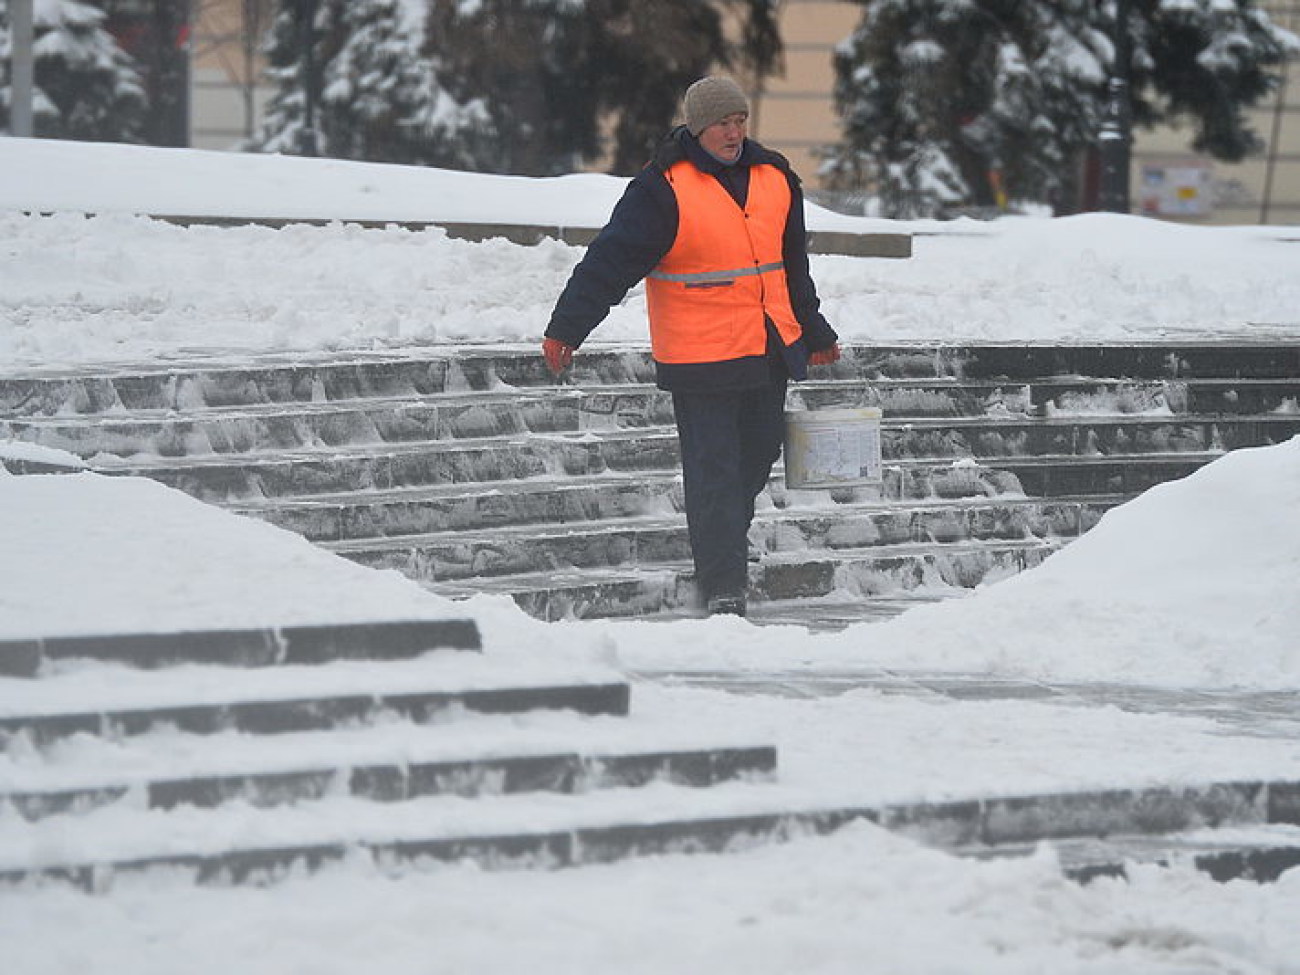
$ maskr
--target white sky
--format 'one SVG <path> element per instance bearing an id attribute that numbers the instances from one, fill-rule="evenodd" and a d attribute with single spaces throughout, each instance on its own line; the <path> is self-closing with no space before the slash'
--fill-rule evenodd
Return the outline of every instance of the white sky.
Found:
<path id="1" fill-rule="evenodd" d="M 538 623 L 497 598 L 450 606 L 397 575 L 358 568 L 271 527 L 233 517 L 152 483 L 87 475 L 55 478 L 0 476 L 0 637 L 471 613 L 485 632 L 484 659 L 427 659 L 406 665 L 345 664 L 286 674 L 189 669 L 149 673 L 69 663 L 36 682 L 0 679 L 0 714 L 105 701 L 164 703 L 299 688 L 418 686 L 433 676 L 468 684 L 496 673 L 609 675 L 673 669 L 806 678 L 896 672 L 1161 686 L 1203 692 L 1300 690 L 1300 438 L 1278 446 L 1238 452 L 1109 514 L 1096 529 L 1033 572 L 894 620 L 821 635 L 736 621 Z M 791 971 L 1300 972 L 1300 876 L 1271 886 L 1219 885 L 1185 871 L 1141 873 L 1132 885 L 1062 883 L 1049 855 L 1008 864 L 957 861 L 864 826 L 837 837 L 727 857 L 666 858 L 559 874 L 484 874 L 454 867 L 392 881 L 357 863 L 263 891 L 193 890 L 180 880 L 123 885 L 107 898 L 50 890 L 0 894 L 0 954 L 5 972 L 509 972 L 786 972 Z M 440 234 L 346 228 L 182 229 L 132 218 L 131 211 L 600 224 L 621 184 L 600 176 L 531 181 L 330 162 L 0 139 L 0 364 L 5 373 L 56 371 L 90 363 L 439 344 L 534 344 L 580 248 L 449 241 Z M 31 787 L 194 767 L 245 768 L 276 756 L 437 755 L 500 740 L 771 742 L 782 751 L 780 782 L 683 798 L 671 790 L 595 798 L 594 809 L 651 812 L 698 801 L 736 812 L 772 803 L 883 802 L 1300 775 L 1295 733 L 1254 734 L 1210 717 L 1135 713 L 1071 702 L 968 702 L 859 690 L 813 699 L 735 693 L 638 680 L 628 722 L 546 716 L 425 730 L 399 723 L 368 736 L 343 731 L 266 743 L 227 734 L 196 746 L 172 732 L 125 744 L 79 739 L 43 755 L 16 745 L 0 753 L 0 784 Z M 863 228 L 925 231 L 909 261 L 816 257 L 812 266 L 831 321 L 850 341 L 1108 339 L 1229 334 L 1300 340 L 1299 232 L 1296 228 L 1187 229 L 1136 218 L 1098 217 Z M 442 800 L 387 810 L 335 798 L 277 814 L 107 811 L 32 825 L 0 806 L 0 864 L 52 862 L 86 848 L 126 853 L 163 846 L 410 830 L 486 816 L 542 822 L 565 807 L 545 798 L 468 810 Z M 644 343 L 644 308 L 634 293 L 592 341 Z M 28 217 L 14 211 L 83 209 L 104 215 Z M 844 227 L 848 219 L 812 212 L 809 220 Z"/>

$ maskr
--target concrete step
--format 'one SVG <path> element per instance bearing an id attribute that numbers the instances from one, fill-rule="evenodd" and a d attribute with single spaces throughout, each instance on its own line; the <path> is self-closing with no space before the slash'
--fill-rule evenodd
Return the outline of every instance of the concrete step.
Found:
<path id="1" fill-rule="evenodd" d="M 1141 455 L 1047 455 L 999 459 L 995 468 L 1000 475 L 1016 485 L 1018 493 L 1039 497 L 1084 497 L 1092 495 L 1120 495 L 1132 498 L 1157 485 L 1189 475 L 1222 455 L 1220 450 L 1203 451 L 1174 451 Z"/>
<path id="2" fill-rule="evenodd" d="M 1208 340 L 1088 344 L 1073 343 L 1031 344 L 966 344 L 941 348 L 918 346 L 854 347 L 830 371 L 837 377 L 854 374 L 866 377 L 951 375 L 967 379 L 1026 379 L 1050 377 L 1104 377 L 1134 379 L 1252 378 L 1259 379 L 1285 379 L 1300 375 L 1300 342 L 1227 342 Z"/>
<path id="3" fill-rule="evenodd" d="M 1056 851 L 1065 875 L 1083 882 L 1099 876 L 1123 876 L 1133 864 L 1186 865 L 1206 871 L 1217 880 L 1246 879 L 1267 883 L 1300 861 L 1300 784 L 1292 781 L 1226 781 L 1171 787 L 1155 786 L 1005 797 L 881 808 L 874 818 L 883 826 L 962 856 L 993 858 L 1031 855 L 1044 843 Z"/>
<path id="4" fill-rule="evenodd" d="M 511 422 L 510 416 L 486 418 L 471 407 L 502 414 L 515 406 L 532 425 L 544 421 L 537 408 L 545 405 L 562 421 L 584 413 L 593 421 L 615 417 L 633 421 L 651 414 L 671 419 L 671 395 L 621 370 L 611 377 L 619 382 L 556 382 L 519 386 L 507 384 L 494 375 L 475 382 L 440 384 L 402 378 L 366 385 L 310 381 L 298 396 L 283 392 L 274 365 L 259 372 L 253 366 L 236 374 L 238 389 L 256 388 L 256 378 L 264 373 L 271 391 L 259 396 L 197 394 L 183 377 L 156 377 L 169 383 L 167 392 L 105 396 L 89 393 L 67 402 L 39 393 L 43 384 L 0 378 L 0 392 L 7 390 L 7 408 L 0 408 L 0 418 L 28 423 L 35 428 L 69 428 L 139 424 L 147 431 L 185 422 L 232 423 L 236 421 L 279 423 L 292 419 L 324 426 L 349 413 L 374 414 L 399 408 L 441 410 L 439 417 L 426 419 L 417 413 L 413 421 L 440 430 L 439 437 L 483 435 L 483 428 Z M 870 405 L 896 416 L 973 416 L 991 413 L 1036 415 L 1048 411 L 1119 414 L 1153 412 L 1264 413 L 1293 410 L 1300 392 L 1300 379 L 1294 376 L 1267 378 L 1239 377 L 1125 378 L 1081 375 L 1008 378 L 975 378 L 951 374 L 927 376 L 844 376 L 829 379 L 822 373 L 789 387 L 792 399 L 808 408 Z M 108 385 L 132 388 L 142 377 L 108 377 L 77 380 L 91 389 Z"/>
<path id="5" fill-rule="evenodd" d="M 833 380 L 813 379 L 790 386 L 790 401 L 811 409 L 846 407 L 873 407 L 881 409 L 889 421 L 928 417 L 1029 417 L 1069 415 L 1087 416 L 1162 415 L 1170 419 L 1181 414 L 1226 416 L 1296 412 L 1300 401 L 1300 378 L 1245 378 L 1127 379 L 1077 376 L 1057 378 L 1027 378 L 1014 381 L 970 378 L 878 379 L 845 378 Z"/>
<path id="6" fill-rule="evenodd" d="M 228 510 L 266 520 L 320 542 L 383 538 L 426 533 L 434 526 L 439 530 L 492 533 L 501 528 L 530 525 L 573 526 L 589 521 L 679 514 L 684 511 L 680 471 L 672 469 L 629 472 L 607 471 L 574 479 L 556 478 L 441 485 L 240 500 L 223 504 Z M 896 465 L 884 471 L 881 487 L 847 488 L 830 491 L 787 491 L 779 465 L 770 486 L 770 495 L 779 508 L 820 510 L 827 513 L 867 497 L 911 503 L 928 499 L 984 498 L 1021 492 L 1016 478 L 984 467 L 947 462 L 931 465 Z"/>
<path id="7" fill-rule="evenodd" d="M 392 874 L 430 861 L 474 862 L 487 869 L 546 868 L 605 863 L 629 857 L 674 852 L 720 852 L 832 830 L 864 812 L 820 808 L 807 798 L 770 784 L 733 782 L 702 789 L 663 783 L 577 795 L 539 793 L 476 798 L 430 797 L 383 803 L 337 796 L 259 811 L 252 819 L 239 808 L 127 810 L 114 807 L 34 822 L 20 828 L 26 841 L 0 851 L 0 884 L 62 879 L 94 892 L 109 889 L 115 876 L 162 869 L 207 884 L 269 883 L 291 871 L 314 870 L 328 864 L 363 859 Z"/>
<path id="8" fill-rule="evenodd" d="M 571 619 L 596 619 L 656 616 L 667 611 L 694 609 L 695 591 L 691 580 L 692 570 L 687 562 L 651 566 L 561 570 L 440 583 L 423 583 L 431 592 L 454 599 L 465 599 L 482 593 L 506 596 L 532 617 L 548 621 Z"/>
<path id="9" fill-rule="evenodd" d="M 374 662 L 343 661 L 306 667 L 293 665 L 253 670 L 194 666 L 141 671 L 101 664 L 88 664 L 33 681 L 0 683 L 0 745 L 20 738 L 38 747 L 79 733 L 120 738 L 173 728 L 201 736 L 236 730 L 256 735 L 331 729 L 346 723 L 369 723 L 399 717 L 422 723 L 461 713 L 515 714 L 535 710 L 568 710 L 583 714 L 627 714 L 630 691 L 626 681 L 614 675 L 472 654 Z"/>
<path id="10" fill-rule="evenodd" d="M 613 431 L 454 441 L 307 449 L 233 456 L 217 455 L 171 458 L 103 458 L 93 467 L 102 473 L 151 477 L 204 500 L 236 502 L 267 497 L 316 495 L 362 490 L 389 490 L 437 485 L 579 477 L 616 472 L 669 472 L 679 468 L 676 433 L 660 426 L 638 431 Z M 970 461 L 1003 471 L 1050 461 L 1058 465 L 1113 457 L 1123 466 L 1153 458 L 1168 460 L 1199 454 L 1207 459 L 1233 447 L 1280 442 L 1300 431 L 1300 414 L 1230 423 L 1207 420 L 1174 424 L 1133 419 L 1101 422 L 1041 421 L 997 427 L 985 421 L 915 421 L 902 426 L 882 425 L 882 452 L 885 462 L 922 469 L 926 477 L 935 466 Z M 903 490 L 899 496 L 915 496 L 915 491 Z"/>
<path id="11" fill-rule="evenodd" d="M 1136 864 L 1195 867 L 1222 881 L 1239 878 L 1268 883 L 1300 862 L 1300 782 L 1228 781 L 1173 787 L 1130 788 L 1027 796 L 997 797 L 881 810 L 876 818 L 882 825 L 961 855 L 982 858 L 1032 855 L 1043 843 L 1055 850 L 1066 876 L 1085 882 L 1100 876 L 1124 876 Z"/>
<path id="12" fill-rule="evenodd" d="M 749 602 L 747 614 L 748 623 L 758 626 L 797 626 L 812 632 L 836 632 L 858 623 L 884 621 L 918 606 L 969 595 L 965 590 L 946 589 L 930 589 L 881 596 L 855 597 L 846 593 L 833 593 L 827 596 L 788 600 Z M 684 619 L 698 619 L 704 615 L 703 610 L 694 604 L 672 608 L 640 618 L 646 622 L 673 622 Z"/>
<path id="13" fill-rule="evenodd" d="M 1241 880 L 1263 883 L 1273 883 L 1285 872 L 1300 865 L 1300 826 L 1257 826 L 1246 828 L 1211 829 L 1168 835 L 1119 835 L 1098 839 L 1055 840 L 1047 844 L 1055 853 L 1066 876 L 1083 884 L 1101 877 L 1126 878 L 1138 867 L 1190 868 L 1208 874 L 1218 882 Z M 962 854 L 986 858 L 1005 856 L 1029 856 L 1040 844 L 1027 844 L 995 850 L 962 850 Z"/>
<path id="14" fill-rule="evenodd" d="M 559 240 L 574 246 L 586 247 L 599 235 L 599 228 L 493 222 L 489 223 L 458 221 L 395 221 L 359 219 L 346 221 L 350 225 L 374 229 L 385 229 L 397 226 L 416 233 L 439 227 L 451 239 L 479 242 L 500 239 L 530 247 L 548 239 Z M 894 233 L 866 233 L 817 230 L 808 234 L 808 250 L 810 254 L 828 254 L 861 257 L 906 258 L 912 255 L 912 238 L 910 234 Z M 162 214 L 150 218 L 184 226 L 258 226 L 278 228 L 301 223 L 322 226 L 335 222 L 330 218 L 218 217 Z"/>
<path id="15" fill-rule="evenodd" d="M 109 375 L 92 369 L 53 368 L 0 378 L 0 416 L 46 416 L 127 412 L 142 410 L 189 412 L 202 407 L 244 407 L 268 404 L 300 404 L 372 398 L 403 398 L 527 387 L 553 388 L 557 385 L 534 346 L 473 348 L 465 347 L 422 355 L 409 351 L 334 354 L 293 353 L 260 355 L 252 360 L 222 362 L 218 360 L 119 368 Z M 566 379 L 577 385 L 653 383 L 654 368 L 645 349 L 586 350 Z"/>
<path id="16" fill-rule="evenodd" d="M 1040 418 L 921 418 L 901 423 L 881 422 L 882 457 L 889 461 L 905 458 L 972 458 L 992 464 L 1002 457 L 1132 455 L 1199 452 L 1280 443 L 1300 433 L 1300 412 L 1257 416 L 1231 417 L 1191 415 L 1174 416 L 1141 414 L 1105 416 L 1059 414 Z"/>
<path id="17" fill-rule="evenodd" d="M 223 505 L 227 510 L 265 520 L 319 542 L 419 534 L 433 526 L 450 531 L 476 531 L 487 534 L 509 526 L 583 523 L 590 520 L 633 518 L 682 510 L 682 489 L 679 471 L 609 472 L 574 479 L 546 479 L 455 484 L 244 500 Z"/>
<path id="18" fill-rule="evenodd" d="M 1256 415 L 1295 412 L 1300 401 L 1300 379 L 1294 378 L 1233 378 L 1229 379 L 1195 378 L 1173 380 L 1071 379 L 1034 381 L 1028 385 L 1033 412 L 1044 415 L 1061 414 L 1153 414 L 1157 413 L 1225 416 Z"/>
<path id="19" fill-rule="evenodd" d="M 223 460 L 263 469 L 282 460 L 301 463 L 314 454 L 343 450 L 352 456 L 352 477 L 363 476 L 367 451 L 382 457 L 394 449 L 448 451 L 461 461 L 463 479 L 491 479 L 496 470 L 536 473 L 559 464 L 567 469 L 576 462 L 559 445 L 546 449 L 545 441 L 596 433 L 608 439 L 606 463 L 620 466 L 619 437 L 626 446 L 632 430 L 644 430 L 650 443 L 673 433 L 669 400 L 648 390 L 626 394 L 607 388 L 579 394 L 488 393 L 439 401 L 382 400 L 261 410 L 219 411 L 151 417 L 109 415 L 0 419 L 0 437 L 70 452 L 104 470 L 156 471 L 182 464 L 186 458 L 206 459 L 210 478 Z M 1111 393 L 1059 394 L 1058 399 L 1034 405 L 1022 387 L 1020 396 L 1000 388 L 967 394 L 967 403 L 929 389 L 914 392 L 913 414 L 889 409 L 882 423 L 882 453 L 888 460 L 910 457 L 993 457 L 1026 454 L 1132 453 L 1218 449 L 1281 442 L 1300 430 L 1300 408 L 1255 414 L 1233 410 L 1202 414 L 1158 408 L 1122 413 L 1089 411 L 1090 404 L 1110 398 Z M 878 402 L 883 398 L 852 387 L 830 385 L 798 391 L 797 399 L 814 408 Z M 478 457 L 465 460 L 474 444 Z M 496 455 L 513 454 L 513 463 Z"/>
<path id="20" fill-rule="evenodd" d="M 241 802 L 258 808 L 340 794 L 376 801 L 399 801 L 437 795 L 454 795 L 467 798 L 541 791 L 576 793 L 602 788 L 632 788 L 656 781 L 702 788 L 738 777 L 773 773 L 776 753 L 769 745 L 746 749 L 663 750 L 637 754 L 593 754 L 563 753 L 506 756 L 459 761 L 423 762 L 398 761 L 353 768 L 290 768 L 235 775 L 189 776 L 123 784 L 109 784 L 54 790 L 0 793 L 0 800 L 9 803 L 23 818 L 34 820 L 73 810 L 77 812 L 121 802 L 136 804 L 141 793 L 145 809 L 168 809 L 183 805 L 210 809 L 225 802 Z"/>
<path id="21" fill-rule="evenodd" d="M 403 536 L 439 530 L 493 533 L 499 528 L 528 525 L 572 526 L 589 520 L 634 518 L 683 512 L 680 472 L 673 468 L 631 472 L 606 471 L 577 478 L 545 478 L 431 485 L 229 500 L 222 503 L 228 510 L 262 519 L 320 542 Z M 1189 473 L 1221 454 L 1214 452 L 1195 455 L 1154 455 L 1129 459 L 1103 458 L 1028 458 L 999 461 L 1001 470 L 972 463 L 902 461 L 885 467 L 881 487 L 837 489 L 833 491 L 788 491 L 779 464 L 770 486 L 771 497 L 780 508 L 824 510 L 828 514 L 840 509 L 832 506 L 869 498 L 904 504 L 936 499 L 1018 497 L 1024 494 L 1020 477 L 1046 488 L 1032 493 L 1069 499 L 1073 494 L 1092 495 L 1099 504 L 1124 497 L 1125 484 L 1146 486 Z M 1071 490 L 1074 482 L 1083 486 L 1080 492 Z"/>
<path id="22" fill-rule="evenodd" d="M 28 458 L 19 458 L 0 455 L 0 472 L 16 475 L 52 475 L 78 473 L 86 468 L 79 462 L 56 462 L 47 460 Z"/>
<path id="23" fill-rule="evenodd" d="M 667 517 L 631 516 L 551 526 L 525 525 L 455 532 L 434 532 L 323 543 L 327 549 L 372 567 L 396 569 L 427 582 L 605 566 L 649 565 L 690 559 L 690 546 L 683 515 Z M 836 550 L 915 543 L 1037 538 L 1076 539 L 1120 499 L 1097 501 L 981 498 L 908 504 L 874 502 L 837 504 L 830 510 L 771 509 L 759 512 L 749 535 L 760 552 L 794 555 L 823 549 Z"/>
<path id="24" fill-rule="evenodd" d="M 89 660 L 112 661 L 136 667 L 155 668 L 184 663 L 215 664 L 244 667 L 322 663 L 335 660 L 407 660 L 434 650 L 480 650 L 481 642 L 476 622 L 471 619 L 433 619 L 429 620 L 395 620 L 258 629 L 122 634 L 88 634 L 25 639 L 0 639 L 0 675 L 35 677 L 45 663 L 63 660 Z"/>
<path id="25" fill-rule="evenodd" d="M 867 548 L 771 553 L 750 568 L 750 600 L 759 615 L 777 610 L 761 608 L 782 601 L 835 597 L 838 602 L 885 600 L 897 606 L 899 597 L 919 591 L 941 595 L 1005 577 L 1036 565 L 1063 544 L 1062 540 L 1029 539 L 950 543 L 907 543 Z M 485 593 L 508 595 L 527 613 L 543 620 L 641 617 L 688 612 L 697 606 L 690 563 L 678 560 L 634 567 L 555 569 L 541 572 L 443 582 L 418 579 L 432 592 L 455 599 Z M 419 565 L 402 571 L 417 572 Z"/>
<path id="26" fill-rule="evenodd" d="M 267 355 L 250 362 L 203 361 L 120 369 L 115 375 L 57 368 L 13 374 L 0 381 L 0 416 L 72 414 L 144 409 L 190 411 L 201 406 L 233 406 L 272 403 L 302 403 L 372 397 L 404 397 L 516 387 L 554 387 L 556 383 L 533 346 L 493 346 L 417 355 L 413 350 L 368 353 Z M 1195 379 L 1294 379 L 1300 372 L 1300 345 L 1293 343 L 1165 342 L 1106 345 L 1012 344 L 845 346 L 842 360 L 818 376 L 866 380 L 948 378 L 969 381 L 1007 381 L 1087 377 L 1185 381 Z M 579 355 L 564 380 L 572 385 L 653 383 L 653 366 L 644 347 L 617 347 L 594 344 Z"/>
<path id="27" fill-rule="evenodd" d="M 374 445 L 642 427 L 672 423 L 671 399 L 645 385 L 628 387 L 557 388 L 553 390 L 514 390 L 412 397 L 322 401 L 318 403 L 275 403 L 223 408 L 201 407 L 183 412 L 155 410 L 0 419 L 0 437 L 70 451 L 86 459 L 105 454 L 126 458 L 138 456 L 177 457 L 212 454 L 231 455 L 267 453 L 303 448 Z"/>
<path id="28" fill-rule="evenodd" d="M 0 851 L 0 882 L 13 883 L 43 878 L 69 881 L 90 890 L 108 889 L 115 875 L 160 869 L 183 871 L 199 883 L 267 883 L 287 873 L 361 857 L 392 873 L 425 861 L 473 861 L 487 868 L 548 868 L 607 862 L 625 857 L 670 852 L 718 852 L 800 836 L 824 834 L 853 821 L 866 821 L 957 854 L 988 857 L 1028 853 L 1040 840 L 1082 849 L 1081 840 L 1102 838 L 1104 855 L 1080 864 L 1068 854 L 1061 858 L 1067 874 L 1083 880 L 1133 858 L 1130 837 L 1156 851 L 1201 844 L 1199 864 L 1221 878 L 1235 874 L 1268 881 L 1294 862 L 1300 836 L 1296 801 L 1300 785 L 1293 782 L 1226 782 L 1176 789 L 1150 788 L 893 804 L 818 801 L 799 791 L 769 783 L 729 782 L 706 789 L 687 789 L 664 783 L 578 795 L 536 793 L 472 799 L 436 796 L 381 803 L 337 795 L 259 811 L 255 823 L 238 807 L 90 810 L 76 816 L 58 815 L 10 830 L 20 840 Z"/>
<path id="29" fill-rule="evenodd" d="M 269 410 L 212 411 L 156 417 L 122 416 L 41 417 L 0 420 L 0 438 L 35 443 L 90 458 L 160 459 L 220 455 L 265 462 L 279 455 L 333 448 L 362 449 L 427 443 L 450 448 L 458 440 L 528 444 L 536 435 L 598 433 L 615 438 L 623 431 L 644 429 L 649 436 L 671 433 L 672 407 L 664 395 L 645 390 L 627 393 L 606 387 L 576 394 L 489 393 L 443 400 L 386 400 Z M 1094 400 L 1110 400 L 1111 392 L 1067 393 L 1053 387 L 1058 399 L 1034 404 L 1025 388 L 967 391 L 974 402 L 956 403 L 948 392 L 942 403 L 934 388 L 912 392 L 918 400 L 912 411 L 889 409 L 881 423 L 885 457 L 1059 453 L 1194 449 L 1287 439 L 1300 420 L 1293 398 L 1284 398 L 1273 411 L 1255 414 L 1232 410 L 1202 414 L 1162 407 L 1118 412 L 1096 406 Z M 853 384 L 800 387 L 791 398 L 813 408 L 880 403 L 883 398 Z M 1242 398 L 1230 391 L 1219 394 L 1239 404 Z"/>
<path id="30" fill-rule="evenodd" d="M 183 411 L 151 409 L 97 413 L 0 417 L 0 437 L 65 450 L 87 459 L 100 455 L 177 457 L 189 455 L 262 453 L 316 446 L 343 446 L 649 427 L 673 422 L 670 396 L 647 384 L 494 390 L 473 393 L 256 404 L 220 408 L 202 404 Z M 806 382 L 791 388 L 791 402 L 812 409 L 867 406 L 883 409 L 890 425 L 923 418 L 984 417 L 1002 422 L 1032 417 L 1127 416 L 1173 423 L 1183 415 L 1194 421 L 1198 414 L 1227 418 L 1300 412 L 1300 380 L 1246 380 L 1132 381 L 1085 379 L 1007 384 L 990 381 L 924 380 L 882 380 L 872 383 L 856 380 Z"/>
<path id="31" fill-rule="evenodd" d="M 648 431 L 539 436 L 510 439 L 477 439 L 438 443 L 423 442 L 310 449 L 230 456 L 207 455 L 172 458 L 103 459 L 94 466 L 101 473 L 147 476 L 207 501 L 238 500 L 290 494 L 306 494 L 551 477 L 574 477 L 611 471 L 672 470 L 677 464 L 676 435 L 655 427 Z"/>
<path id="32" fill-rule="evenodd" d="M 858 597 L 891 596 L 915 590 L 942 588 L 969 589 L 1034 567 L 1065 544 L 1065 540 L 1033 538 L 945 543 L 904 543 L 875 548 L 853 548 L 802 553 L 772 553 L 751 570 L 751 595 L 757 602 L 823 597 L 843 592 Z"/>
<path id="33" fill-rule="evenodd" d="M 450 736 L 446 725 L 429 727 L 408 723 L 321 733 L 288 733 L 269 739 L 240 737 L 216 743 L 177 733 L 144 747 L 121 741 L 98 751 L 82 743 L 78 761 L 49 762 L 35 769 L 20 767 L 0 781 L 0 799 L 29 821 L 126 802 L 134 809 L 212 808 L 233 800 L 261 808 L 340 795 L 386 803 L 437 795 L 471 797 L 536 792 L 586 793 L 600 789 L 640 787 L 656 781 L 701 788 L 739 779 L 771 778 L 776 768 L 776 750 L 768 745 L 688 742 L 670 729 L 625 728 L 625 719 L 564 719 L 568 727 L 536 720 L 521 728 L 516 717 L 506 727 L 490 718 L 465 718 Z M 88 750 L 100 758 L 93 766 L 84 754 Z"/>

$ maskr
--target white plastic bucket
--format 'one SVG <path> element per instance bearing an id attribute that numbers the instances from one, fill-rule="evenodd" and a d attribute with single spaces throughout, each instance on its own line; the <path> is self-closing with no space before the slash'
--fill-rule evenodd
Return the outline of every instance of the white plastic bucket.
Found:
<path id="1" fill-rule="evenodd" d="M 881 483 L 882 473 L 880 431 L 881 411 L 878 407 L 790 411 L 786 412 L 785 478 L 787 487 L 795 490 L 840 488 Z"/>

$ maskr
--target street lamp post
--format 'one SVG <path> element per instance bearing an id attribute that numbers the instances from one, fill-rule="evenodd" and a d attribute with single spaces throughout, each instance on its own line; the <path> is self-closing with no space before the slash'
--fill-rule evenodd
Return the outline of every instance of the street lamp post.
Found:
<path id="1" fill-rule="evenodd" d="M 20 137 L 29 137 L 33 136 L 34 43 L 33 0 L 14 0 L 10 5 L 11 34 L 12 38 L 10 128 L 12 135 Z"/>
<path id="2" fill-rule="evenodd" d="M 1131 44 L 1129 26 L 1130 0 L 1115 0 L 1115 20 L 1113 28 L 1114 62 L 1108 86 L 1108 98 L 1105 117 L 1099 133 L 1100 151 L 1100 208 L 1105 211 L 1124 213 L 1130 212 L 1129 182 L 1130 175 L 1131 122 L 1130 66 L 1131 58 Z"/>
<path id="3" fill-rule="evenodd" d="M 191 0 L 153 0 L 150 24 L 152 39 L 147 48 L 138 55 L 145 64 L 149 80 L 151 106 L 146 130 L 148 143 L 156 146 L 187 147 L 190 143 L 190 114 Z"/>
<path id="4" fill-rule="evenodd" d="M 304 98 L 304 116 L 301 137 L 301 149 L 303 156 L 316 157 L 319 151 L 315 120 L 318 94 L 314 52 L 315 24 L 318 0 L 298 0 L 298 8 L 301 52 L 301 80 Z"/>

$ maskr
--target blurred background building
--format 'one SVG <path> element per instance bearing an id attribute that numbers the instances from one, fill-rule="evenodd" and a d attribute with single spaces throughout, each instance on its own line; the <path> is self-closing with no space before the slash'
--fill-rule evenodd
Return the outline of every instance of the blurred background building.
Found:
<path id="1" fill-rule="evenodd" d="M 1183 221 L 1231 224 L 1251 223 L 1300 224 L 1300 59 L 1288 64 L 1280 90 L 1251 113 L 1252 125 L 1265 141 L 1265 153 L 1238 164 L 1225 164 L 1193 153 L 1188 147 L 1190 133 L 1173 128 L 1136 132 L 1132 153 L 1131 194 L 1133 211 Z M 831 56 L 835 45 L 850 35 L 862 15 L 859 6 L 828 0 L 785 0 L 782 6 L 782 31 L 787 69 L 785 77 L 769 80 L 765 91 L 755 93 L 756 137 L 786 154 L 815 188 L 816 148 L 836 140 L 837 124 L 831 94 L 834 78 Z M 1263 0 L 1259 5 L 1279 25 L 1300 35 L 1300 0 Z"/>
<path id="2" fill-rule="evenodd" d="M 259 40 L 271 23 L 272 0 L 192 0 L 192 27 L 172 24 L 162 11 L 168 0 L 121 0 L 113 6 L 116 25 L 128 44 L 154 44 L 165 52 L 141 59 L 155 65 L 156 83 L 167 85 L 182 79 L 189 98 L 177 98 L 159 126 L 158 144 L 228 150 L 255 131 L 270 89 L 262 83 Z M 1190 152 L 1188 133 L 1173 129 L 1136 133 L 1132 156 L 1131 190 L 1133 211 L 1174 220 L 1209 223 L 1300 224 L 1300 62 L 1291 61 L 1279 91 L 1252 112 L 1252 122 L 1265 143 L 1264 153 L 1239 164 L 1224 164 Z M 834 46 L 850 35 L 862 15 L 860 6 L 835 0 L 783 0 L 780 13 L 786 72 L 752 93 L 754 136 L 786 154 L 805 178 L 812 195 L 818 196 L 818 147 L 834 142 L 839 132 L 832 98 Z M 1280 25 L 1300 34 L 1300 0 L 1264 0 L 1259 4 Z M 183 74 L 171 66 L 179 51 L 189 53 Z"/>
<path id="3" fill-rule="evenodd" d="M 194 122 L 190 143 L 194 148 L 227 149 L 252 136 L 261 120 L 262 109 L 273 91 L 262 76 L 264 62 L 261 51 L 261 40 L 269 29 L 275 4 L 272 0 L 192 0 L 194 24 L 191 58 L 192 69 L 191 100 Z"/>

